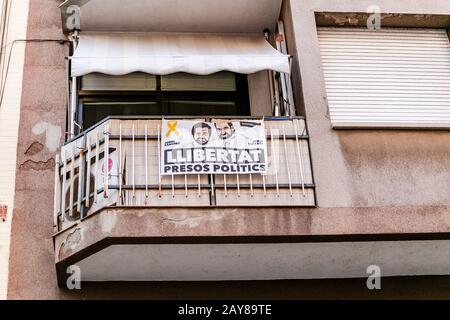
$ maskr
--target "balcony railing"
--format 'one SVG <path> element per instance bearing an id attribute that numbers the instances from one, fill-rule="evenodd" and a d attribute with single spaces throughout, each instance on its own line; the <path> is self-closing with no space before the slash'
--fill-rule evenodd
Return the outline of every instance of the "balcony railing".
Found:
<path id="1" fill-rule="evenodd" d="M 72 225 L 77 221 L 107 207 L 305 207 L 315 206 L 315 195 L 309 148 L 309 141 L 304 119 L 300 117 L 280 118 L 265 118 L 269 166 L 267 174 L 203 175 L 161 176 L 159 169 L 161 119 L 149 117 L 110 117 L 63 146 L 56 160 L 54 209 L 55 227 L 59 231 Z M 252 119 L 250 116 L 238 119 Z"/>

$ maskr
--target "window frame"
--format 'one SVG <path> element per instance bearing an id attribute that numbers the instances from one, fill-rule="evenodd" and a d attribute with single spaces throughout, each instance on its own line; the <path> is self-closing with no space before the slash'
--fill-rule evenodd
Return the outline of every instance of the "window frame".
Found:
<path id="1" fill-rule="evenodd" d="M 155 102 L 157 105 L 157 111 L 163 116 L 179 116 L 176 114 L 171 114 L 166 102 L 175 100 L 208 101 L 230 101 L 234 102 L 237 113 L 231 116 L 251 116 L 250 99 L 247 75 L 235 73 L 236 91 L 165 91 L 161 90 L 161 76 L 156 76 L 157 83 L 156 90 L 151 90 L 147 91 L 139 90 L 135 91 L 131 90 L 124 91 L 110 90 L 82 90 L 82 78 L 77 82 L 78 104 L 75 120 L 82 127 L 78 129 L 78 133 L 88 130 L 91 127 L 84 127 L 84 106 L 86 102 L 96 103 L 97 102 Z M 186 115 L 186 117 L 191 117 L 195 115 Z M 102 122 L 101 118 L 97 123 Z"/>

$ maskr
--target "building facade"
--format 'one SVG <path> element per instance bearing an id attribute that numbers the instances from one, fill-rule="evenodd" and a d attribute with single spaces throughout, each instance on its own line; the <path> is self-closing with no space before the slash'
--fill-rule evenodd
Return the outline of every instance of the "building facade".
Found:
<path id="1" fill-rule="evenodd" d="M 189 1 L 132 0 L 86 1 L 14 0 L 5 2 L 12 8 L 9 25 L 16 31 L 2 47 L 16 39 L 25 40 L 1 62 L 6 65 L 5 95 L 0 111 L 2 157 L 1 203 L 8 205 L 7 222 L 0 223 L 1 245 L 0 288 L 11 299 L 235 297 L 332 297 L 448 297 L 450 293 L 450 133 L 450 4 L 446 1 L 317 1 L 307 0 Z M 259 120 L 264 124 L 269 168 L 267 174 L 202 174 L 162 175 L 160 167 L 164 123 L 184 120 L 229 123 L 242 127 Z M 383 288 L 369 291 L 365 281 L 373 273 L 381 272 Z M 81 280 L 81 290 L 67 287 L 75 280 Z"/>
<path id="2" fill-rule="evenodd" d="M 16 164 L 18 137 L 18 133 L 25 54 L 25 43 L 19 40 L 26 39 L 28 12 L 28 1 L 2 1 L 1 8 L 1 58 L 0 62 L 1 68 L 1 97 L 0 120 L 0 141 L 2 152 L 0 159 L 0 203 L 3 207 L 3 214 L 0 220 L 0 299 L 5 299 L 7 294 L 8 264 L 9 258 L 10 236 L 13 208 L 15 188 Z"/>

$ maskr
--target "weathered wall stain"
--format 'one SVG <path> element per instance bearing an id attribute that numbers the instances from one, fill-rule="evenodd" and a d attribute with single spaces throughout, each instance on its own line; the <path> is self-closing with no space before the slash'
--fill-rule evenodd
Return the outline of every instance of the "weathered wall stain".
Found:
<path id="1" fill-rule="evenodd" d="M 445 15 L 417 14 L 385 13 L 381 13 L 382 24 L 386 27 L 420 27 L 447 28 L 449 20 L 449 17 Z M 354 26 L 365 27 L 369 18 L 372 13 L 360 12 L 355 13 L 345 12 L 316 12 L 316 21 L 319 26 Z"/>
<path id="2" fill-rule="evenodd" d="M 334 24 L 339 25 L 347 25 L 345 24 L 354 25 L 358 25 L 360 22 L 360 18 L 361 17 L 356 14 L 338 15 L 327 14 L 324 14 L 324 18 L 328 21 L 330 21 Z"/>
<path id="3" fill-rule="evenodd" d="M 336 133 L 339 138 L 342 154 L 349 172 L 348 177 L 353 187 L 351 193 L 354 207 L 371 207 L 408 206 L 412 205 L 423 206 L 441 206 L 450 204 L 450 197 L 448 183 L 450 176 L 447 169 L 450 164 L 450 136 L 448 132 L 414 131 L 394 131 L 372 130 L 370 131 L 340 131 Z"/>
<path id="4" fill-rule="evenodd" d="M 161 222 L 164 223 L 171 223 L 175 225 L 176 226 L 186 226 L 190 228 L 194 228 L 199 226 L 206 217 L 204 216 L 196 216 L 192 217 L 185 217 L 177 219 L 171 218 L 163 218 Z"/>
<path id="5" fill-rule="evenodd" d="M 102 220 L 101 227 L 101 229 L 104 234 L 108 234 L 112 232 L 116 225 L 117 221 L 117 216 L 115 215 L 109 215 L 106 219 Z"/>
<path id="6" fill-rule="evenodd" d="M 60 126 L 56 126 L 51 124 L 47 122 L 42 121 L 42 122 L 37 123 L 32 129 L 33 134 L 38 135 L 46 134 L 46 138 L 45 145 L 49 150 L 49 151 L 54 152 L 59 148 L 62 134 L 62 130 Z"/>
<path id="7" fill-rule="evenodd" d="M 67 256 L 71 254 L 73 250 L 75 250 L 80 242 L 82 238 L 81 235 L 80 228 L 78 228 L 68 235 L 66 239 L 62 244 L 59 251 L 58 255 L 60 260 L 63 256 Z"/>
<path id="8" fill-rule="evenodd" d="M 42 144 L 38 142 L 33 142 L 27 150 L 26 149 L 25 155 L 28 156 L 32 156 L 37 154 L 42 151 L 44 147 L 43 144 Z"/>
<path id="9" fill-rule="evenodd" d="M 38 171 L 53 170 L 55 165 L 55 162 L 53 158 L 43 162 L 45 161 L 36 161 L 28 160 L 20 165 L 18 169 L 23 170 L 29 171 L 30 170 Z"/>

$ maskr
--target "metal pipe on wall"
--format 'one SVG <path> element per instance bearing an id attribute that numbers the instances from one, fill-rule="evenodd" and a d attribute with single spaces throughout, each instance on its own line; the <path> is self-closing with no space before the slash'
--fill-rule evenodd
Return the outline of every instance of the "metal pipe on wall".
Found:
<path id="1" fill-rule="evenodd" d="M 71 84 L 71 93 L 70 106 L 69 127 L 70 139 L 74 137 L 75 135 L 75 128 L 77 101 L 77 79 L 76 77 L 72 77 Z"/>
<path id="2" fill-rule="evenodd" d="M 4 61 L 6 57 L 5 53 L 6 45 L 8 34 L 8 23 L 9 17 L 8 13 L 11 5 L 8 0 L 3 0 L 1 1 L 0 32 L 0 88 L 4 89 L 3 88 L 4 84 L 5 61 Z"/>
<path id="3" fill-rule="evenodd" d="M 70 95 L 69 114 L 68 124 L 69 128 L 69 135 L 70 135 L 69 139 L 73 138 L 75 135 L 75 127 L 77 103 L 77 89 L 78 91 L 77 82 L 77 77 L 71 77 Z M 69 37 L 70 40 L 72 44 L 73 51 L 75 51 L 78 45 L 78 41 L 79 35 L 77 30 L 75 30 Z"/>

